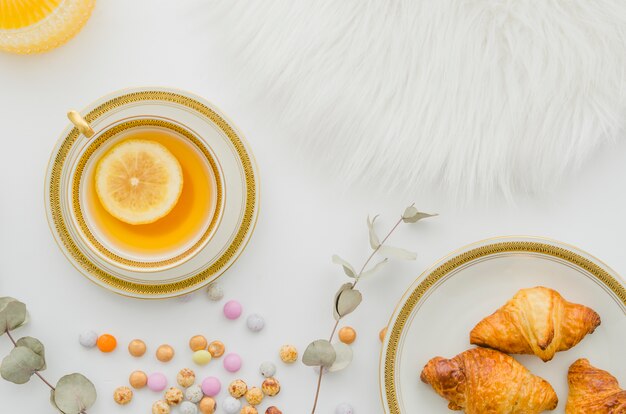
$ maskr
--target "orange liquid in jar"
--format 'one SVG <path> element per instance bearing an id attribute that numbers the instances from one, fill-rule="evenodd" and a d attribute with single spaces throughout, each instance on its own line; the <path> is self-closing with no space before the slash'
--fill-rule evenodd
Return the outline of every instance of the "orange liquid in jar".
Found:
<path id="1" fill-rule="evenodd" d="M 91 172 L 86 190 L 87 207 L 91 221 L 107 241 L 125 253 L 138 253 L 144 255 L 164 255 L 188 247 L 195 242 L 206 228 L 211 217 L 214 203 L 211 182 L 215 181 L 209 169 L 208 161 L 193 144 L 184 138 L 166 130 L 154 128 L 141 128 L 126 134 L 120 142 L 133 139 L 155 141 L 165 146 L 178 160 L 183 172 L 183 186 L 181 194 L 175 207 L 164 217 L 153 223 L 140 225 L 133 225 L 120 221 L 105 210 L 98 197 L 95 185 L 95 167 Z"/>

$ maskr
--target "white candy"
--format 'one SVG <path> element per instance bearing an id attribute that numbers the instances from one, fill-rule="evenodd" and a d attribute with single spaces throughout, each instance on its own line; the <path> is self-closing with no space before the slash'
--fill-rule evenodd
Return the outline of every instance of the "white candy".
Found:
<path id="1" fill-rule="evenodd" d="M 198 403 L 202 399 L 204 395 L 200 385 L 195 384 L 185 390 L 185 398 L 191 402 L 194 403 Z"/>
<path id="2" fill-rule="evenodd" d="M 241 403 L 242 402 L 230 396 L 223 400 L 222 407 L 224 411 L 228 414 L 236 414 L 240 412 L 241 407 Z"/>
<path id="3" fill-rule="evenodd" d="M 184 401 L 180 406 L 179 410 L 181 414 L 198 414 L 198 410 L 197 405 L 189 401 Z"/>
<path id="4" fill-rule="evenodd" d="M 341 403 L 343 404 L 338 405 L 335 411 L 335 414 L 354 414 L 354 409 L 350 405 L 346 403 Z"/>
<path id="5" fill-rule="evenodd" d="M 224 292 L 221 286 L 216 281 L 208 286 L 207 291 L 208 298 L 212 301 L 218 301 L 222 300 L 224 296 Z"/>
<path id="6" fill-rule="evenodd" d="M 260 315 L 256 314 L 251 314 L 247 319 L 247 328 L 254 332 L 258 332 L 262 330 L 263 329 L 265 325 L 265 321 L 264 320 Z"/>
<path id="7" fill-rule="evenodd" d="M 82 346 L 87 348 L 91 348 L 95 347 L 97 343 L 98 335 L 96 332 L 90 330 L 82 332 L 79 337 L 79 341 Z"/>
<path id="8" fill-rule="evenodd" d="M 262 376 L 266 378 L 272 377 L 275 376 L 276 372 L 276 366 L 272 362 L 266 361 L 261 364 L 259 370 Z"/>

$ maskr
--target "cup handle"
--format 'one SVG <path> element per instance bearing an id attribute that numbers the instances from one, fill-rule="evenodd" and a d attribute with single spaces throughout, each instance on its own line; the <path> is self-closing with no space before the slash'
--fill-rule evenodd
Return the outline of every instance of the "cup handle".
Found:
<path id="1" fill-rule="evenodd" d="M 68 119 L 72 122 L 79 131 L 88 138 L 91 138 L 95 133 L 93 129 L 87 121 L 75 110 L 70 110 L 67 114 Z"/>

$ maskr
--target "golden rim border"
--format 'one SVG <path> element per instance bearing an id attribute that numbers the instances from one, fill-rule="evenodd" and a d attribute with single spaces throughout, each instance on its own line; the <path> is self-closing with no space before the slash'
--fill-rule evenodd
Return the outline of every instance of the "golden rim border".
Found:
<path id="1" fill-rule="evenodd" d="M 515 252 L 526 253 L 538 253 L 564 260 L 585 270 L 602 282 L 608 288 L 626 305 L 626 288 L 608 272 L 598 264 L 587 258 L 568 249 L 536 241 L 504 241 L 474 248 L 453 257 L 443 263 L 430 272 L 418 286 L 412 291 L 395 318 L 392 328 L 388 332 L 388 345 L 385 353 L 384 382 L 386 405 L 390 414 L 401 414 L 396 390 L 395 375 L 396 358 L 401 334 L 413 309 L 428 290 L 440 280 L 452 271 L 466 264 L 479 258 L 495 254 Z"/>
<path id="2" fill-rule="evenodd" d="M 194 253 L 207 241 L 220 220 L 222 212 L 223 190 L 218 167 L 214 159 L 205 146 L 197 137 L 188 130 L 180 126 L 164 120 L 156 119 L 139 119 L 124 122 L 108 129 L 89 145 L 87 149 L 80 159 L 75 172 L 80 179 L 74 181 L 72 191 L 72 207 L 81 231 L 93 246 L 112 261 L 129 266 L 146 269 L 169 266 L 187 258 Z M 84 178 L 84 170 L 89 159 L 98 148 L 107 140 L 114 136 L 131 129 L 146 126 L 166 128 L 182 135 L 192 143 L 202 154 L 206 158 L 215 177 L 217 189 L 216 208 L 208 228 L 202 235 L 200 239 L 184 252 L 170 258 L 159 261 L 137 261 L 124 258 L 112 252 L 100 243 L 87 226 L 80 204 L 80 188 Z"/>
<path id="3" fill-rule="evenodd" d="M 77 247 L 68 230 L 62 215 L 60 203 L 61 197 L 60 185 L 63 165 L 72 146 L 81 134 L 76 128 L 71 129 L 54 155 L 52 168 L 48 185 L 50 213 L 55 230 L 66 251 L 81 268 L 99 281 L 115 289 L 117 293 L 124 292 L 130 295 L 159 296 L 176 294 L 197 287 L 227 266 L 231 259 L 236 256 L 240 248 L 244 247 L 247 236 L 254 227 L 257 208 L 257 181 L 252 156 L 247 151 L 243 142 L 234 129 L 223 117 L 214 110 L 196 99 L 178 93 L 162 90 L 148 90 L 127 93 L 113 98 L 96 107 L 85 116 L 86 121 L 91 123 L 106 112 L 130 103 L 145 101 L 163 101 L 182 105 L 207 117 L 226 135 L 233 145 L 239 157 L 244 171 L 246 186 L 246 203 L 241 224 L 233 240 L 222 256 L 208 268 L 190 278 L 172 283 L 149 285 L 123 280 L 103 271 L 92 263 Z"/>

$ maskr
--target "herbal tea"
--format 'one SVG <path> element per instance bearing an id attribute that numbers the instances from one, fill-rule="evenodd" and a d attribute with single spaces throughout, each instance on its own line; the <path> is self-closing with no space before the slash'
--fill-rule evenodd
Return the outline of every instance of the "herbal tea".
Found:
<path id="1" fill-rule="evenodd" d="M 96 167 L 91 169 L 86 188 L 84 208 L 92 225 L 107 243 L 126 254 L 145 256 L 161 256 L 186 249 L 198 240 L 202 232 L 206 230 L 213 214 L 215 201 L 211 183 L 215 180 L 207 160 L 199 150 L 185 138 L 165 129 L 150 127 L 141 127 L 128 132 L 95 161 Z M 149 184 L 160 181 L 160 175 L 173 174 L 175 179 L 169 181 L 166 189 L 144 191 L 143 198 L 134 198 L 129 201 L 133 206 L 142 203 L 148 206 L 158 197 L 165 198 L 166 206 L 158 211 L 131 218 L 114 208 L 116 194 L 123 191 L 125 183 L 132 187 L 142 180 Z M 140 168 L 144 164 L 153 175 L 126 180 L 124 173 L 131 167 Z M 140 159 L 128 159 L 125 166 L 124 152 L 139 148 L 145 156 Z M 150 153 L 159 159 L 161 169 L 157 169 L 148 162 Z M 101 176 L 107 174 L 108 181 Z M 116 174 L 115 168 L 120 169 Z"/>

